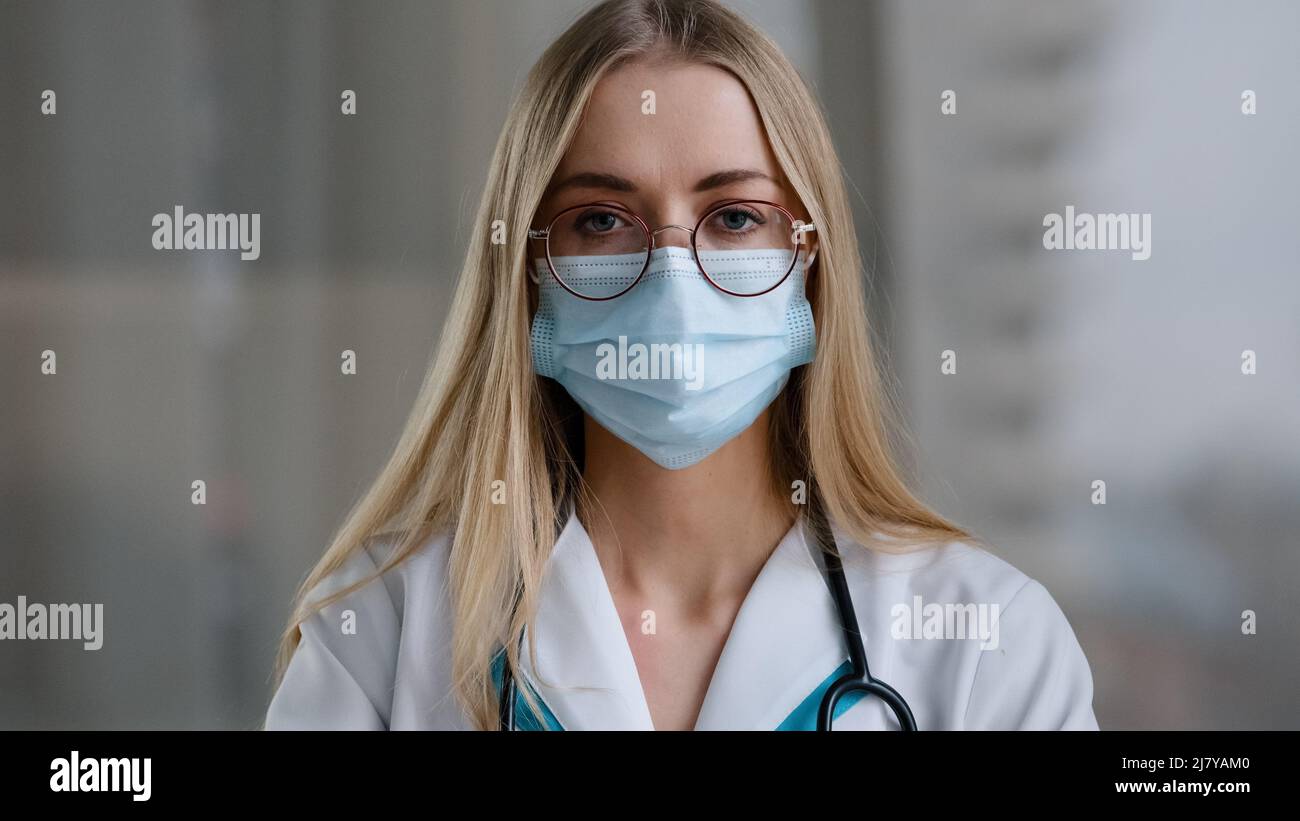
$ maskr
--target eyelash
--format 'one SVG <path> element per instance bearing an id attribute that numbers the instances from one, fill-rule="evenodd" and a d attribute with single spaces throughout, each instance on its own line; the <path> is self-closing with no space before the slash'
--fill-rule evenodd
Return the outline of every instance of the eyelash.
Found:
<path id="1" fill-rule="evenodd" d="M 752 224 L 743 229 L 725 229 L 728 233 L 737 234 L 744 233 L 766 223 L 761 214 L 752 209 L 738 205 L 721 211 L 714 215 L 715 220 L 731 214 L 738 213 L 744 214 Z M 627 222 L 621 213 L 612 209 L 600 209 L 594 208 L 582 212 L 576 216 L 574 227 L 582 231 L 593 217 L 602 216 L 611 216 L 620 221 Z M 594 235 L 610 234 L 620 226 L 617 225 L 607 231 L 593 231 Z"/>
<path id="2" fill-rule="evenodd" d="M 616 220 L 625 221 L 625 218 L 618 212 L 611 209 L 592 209 L 581 212 L 577 216 L 573 227 L 582 230 L 592 217 L 606 215 L 613 216 Z M 615 227 L 605 231 L 594 231 L 595 236 L 608 234 L 620 227 L 616 225 Z"/>
<path id="3" fill-rule="evenodd" d="M 751 220 L 752 224 L 743 229 L 725 229 L 728 233 L 737 234 L 753 230 L 765 223 L 761 215 L 750 208 L 739 206 L 729 207 L 716 214 L 714 218 L 720 218 L 732 213 L 738 212 L 743 214 Z"/>

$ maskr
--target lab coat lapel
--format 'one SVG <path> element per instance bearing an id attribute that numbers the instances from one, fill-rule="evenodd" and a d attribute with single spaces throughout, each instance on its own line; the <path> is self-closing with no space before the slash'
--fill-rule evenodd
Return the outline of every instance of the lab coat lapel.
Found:
<path id="1" fill-rule="evenodd" d="M 772 553 L 741 606 L 719 660 L 696 723 L 696 730 L 731 729 L 774 730 L 848 657 L 834 603 L 800 518 Z"/>
<path id="2" fill-rule="evenodd" d="M 555 544 L 543 578 L 538 609 L 534 622 L 537 647 L 536 661 L 530 657 L 529 641 L 524 641 L 522 665 L 525 676 L 565 730 L 608 729 L 653 730 L 653 725 L 632 653 L 592 543 L 573 512 Z"/>

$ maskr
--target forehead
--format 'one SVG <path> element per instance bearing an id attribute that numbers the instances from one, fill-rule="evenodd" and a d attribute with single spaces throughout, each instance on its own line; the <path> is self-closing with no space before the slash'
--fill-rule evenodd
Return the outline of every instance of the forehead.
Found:
<path id="1" fill-rule="evenodd" d="M 768 143 L 757 110 L 745 86 L 733 74 L 717 66 L 677 61 L 636 59 L 605 74 L 594 89 L 581 124 L 556 173 L 557 180 L 573 172 L 596 171 L 616 174 L 648 186 L 688 188 L 700 179 L 723 168 L 755 168 L 781 180 L 780 168 Z"/>

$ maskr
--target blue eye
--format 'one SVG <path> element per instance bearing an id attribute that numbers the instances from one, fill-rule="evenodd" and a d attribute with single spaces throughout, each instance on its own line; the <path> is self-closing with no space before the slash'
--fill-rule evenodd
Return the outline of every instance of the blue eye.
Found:
<path id="1" fill-rule="evenodd" d="M 751 223 L 757 225 L 763 222 L 759 215 L 747 208 L 732 208 L 722 212 L 717 216 L 721 223 L 721 227 L 728 231 L 739 232 L 751 227 Z"/>
<path id="2" fill-rule="evenodd" d="M 579 219 L 579 226 L 584 230 L 588 230 L 595 233 L 607 233 L 619 227 L 620 219 L 612 212 L 605 211 L 603 212 L 588 212 Z"/>

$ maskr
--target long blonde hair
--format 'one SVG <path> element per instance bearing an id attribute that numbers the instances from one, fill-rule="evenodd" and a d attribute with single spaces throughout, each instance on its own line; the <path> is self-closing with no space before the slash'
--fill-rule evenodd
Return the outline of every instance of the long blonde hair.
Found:
<path id="1" fill-rule="evenodd" d="M 601 75 L 630 58 L 655 54 L 729 69 L 750 91 L 778 162 L 817 228 L 818 259 L 809 290 L 819 342 L 815 362 L 797 369 L 772 411 L 773 478 L 790 494 L 791 482 L 805 481 L 810 509 L 864 546 L 888 535 L 891 550 L 973 536 L 927 508 L 908 490 L 891 452 L 902 426 L 876 367 L 868 331 L 863 271 L 841 169 L 821 109 L 776 44 L 731 10 L 712 0 L 606 0 L 585 13 L 544 52 L 513 104 L 495 150 L 463 269 L 439 345 L 394 453 L 302 585 L 276 661 L 278 684 L 300 639 L 298 626 L 319 609 L 374 579 L 374 575 L 319 601 L 306 601 L 312 589 L 380 534 L 396 534 L 381 573 L 405 559 L 433 534 L 451 534 L 447 587 L 454 621 L 451 657 L 456 697 L 476 726 L 490 730 L 497 724 L 496 692 L 489 667 L 502 646 L 512 671 L 518 673 L 518 642 L 535 610 L 542 571 L 573 500 L 581 494 L 582 416 L 560 386 L 533 375 L 529 331 L 535 297 L 526 274 L 526 232 Z M 507 225 L 507 243 L 490 241 L 495 219 Z"/>

